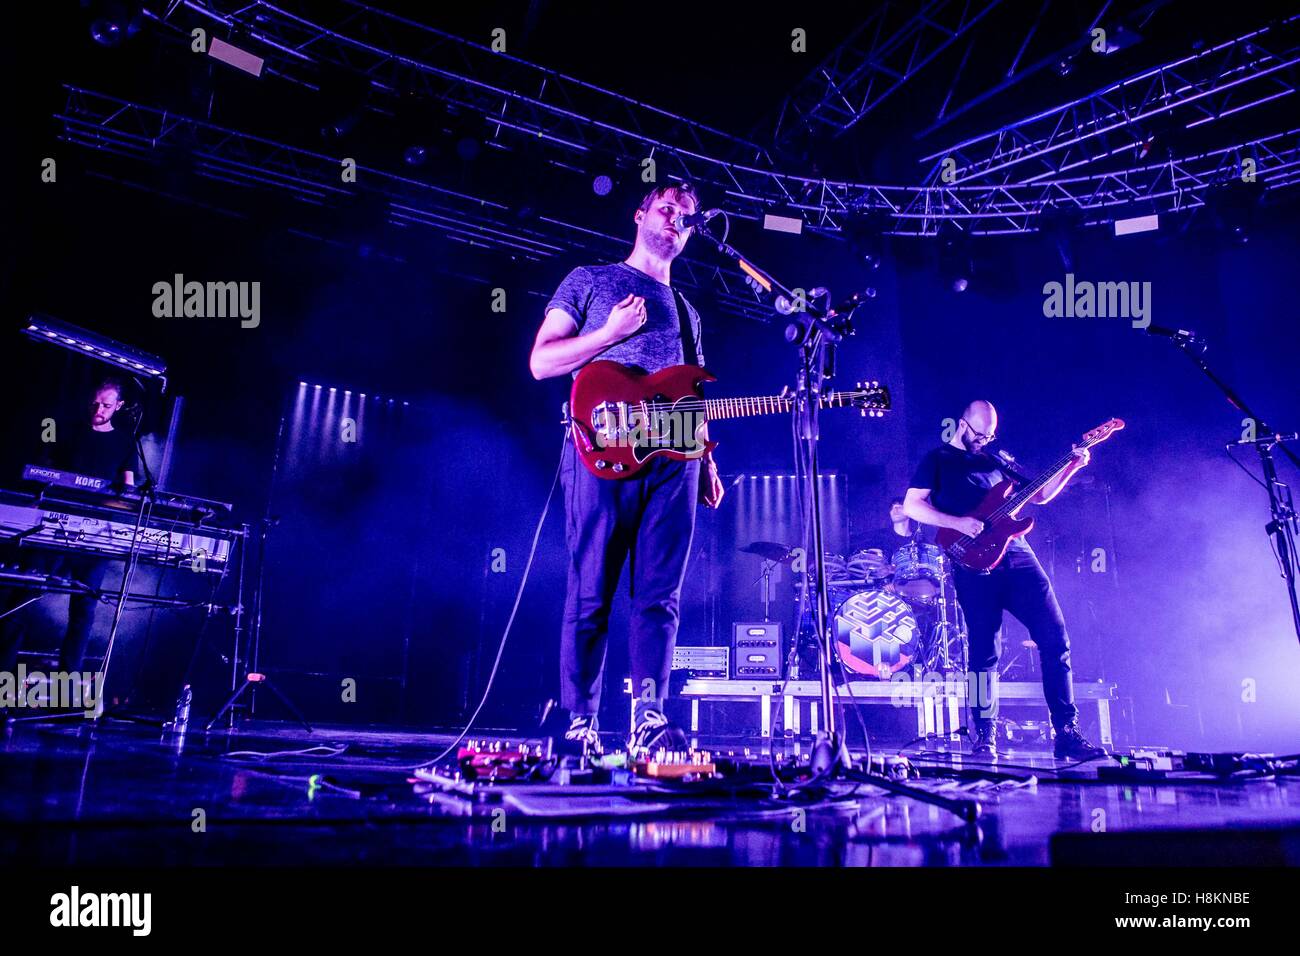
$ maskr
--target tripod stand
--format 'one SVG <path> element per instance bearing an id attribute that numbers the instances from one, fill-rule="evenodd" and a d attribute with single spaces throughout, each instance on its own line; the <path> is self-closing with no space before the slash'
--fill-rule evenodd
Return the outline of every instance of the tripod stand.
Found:
<path id="1" fill-rule="evenodd" d="M 309 734 L 313 729 L 290 699 L 273 684 L 268 676 L 258 670 L 264 591 L 266 550 L 270 531 L 279 524 L 279 518 L 272 513 L 273 500 L 281 453 L 285 421 L 285 416 L 282 412 L 278 425 L 265 511 L 259 524 L 256 579 L 251 633 L 248 637 L 246 656 L 241 659 L 240 644 L 243 627 L 236 628 L 234 653 L 231 662 L 231 695 L 220 710 L 205 726 L 205 732 L 210 731 L 230 712 L 232 728 L 234 721 L 233 709 L 245 693 L 249 693 L 249 713 L 254 713 L 257 688 L 264 685 L 283 704 Z M 240 666 L 246 664 L 241 677 Z M 241 589 L 243 571 L 241 565 Z"/>
<path id="2" fill-rule="evenodd" d="M 813 608 L 820 662 L 820 696 L 825 728 L 818 731 L 809 766 L 817 781 L 838 777 L 863 782 L 949 810 L 970 824 L 979 816 L 979 804 L 972 800 L 951 799 L 901 783 L 884 775 L 854 769 L 844 735 L 839 731 L 833 677 L 835 663 L 828 577 L 824 565 L 822 506 L 818 460 L 820 407 L 823 383 L 834 375 L 835 346 L 852 331 L 852 314 L 875 292 L 867 289 L 831 306 L 828 290 L 815 288 L 811 297 L 792 291 L 728 243 L 729 224 L 721 239 L 712 236 L 703 225 L 700 230 L 716 243 L 717 251 L 733 260 L 754 286 L 773 296 L 779 312 L 793 316 L 785 337 L 799 352 L 797 384 L 793 405 L 797 445 L 796 475 L 802 478 L 803 496 L 808 508 L 808 579 L 815 591 Z"/>

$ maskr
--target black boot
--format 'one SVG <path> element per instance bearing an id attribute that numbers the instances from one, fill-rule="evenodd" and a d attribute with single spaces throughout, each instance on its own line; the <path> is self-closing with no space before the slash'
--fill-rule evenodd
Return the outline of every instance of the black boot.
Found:
<path id="1" fill-rule="evenodd" d="M 997 742 L 996 723 L 991 720 L 975 720 L 975 726 L 976 736 L 972 751 L 974 755 L 996 759 L 998 755 L 997 750 Z"/>
<path id="2" fill-rule="evenodd" d="M 1056 758 L 1061 759 L 1092 760 L 1110 756 L 1108 751 L 1101 747 L 1094 745 L 1085 738 L 1080 731 L 1077 723 L 1072 723 L 1056 730 L 1054 753 Z"/>

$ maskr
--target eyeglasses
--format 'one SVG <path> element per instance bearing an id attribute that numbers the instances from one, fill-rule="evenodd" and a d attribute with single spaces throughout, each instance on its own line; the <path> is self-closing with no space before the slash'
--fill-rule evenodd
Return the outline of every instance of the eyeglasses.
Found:
<path id="1" fill-rule="evenodd" d="M 993 440 L 995 436 L 995 432 L 985 434 L 978 431 L 971 425 L 969 421 L 964 418 L 960 420 L 966 424 L 974 439 L 981 442 L 987 443 Z"/>

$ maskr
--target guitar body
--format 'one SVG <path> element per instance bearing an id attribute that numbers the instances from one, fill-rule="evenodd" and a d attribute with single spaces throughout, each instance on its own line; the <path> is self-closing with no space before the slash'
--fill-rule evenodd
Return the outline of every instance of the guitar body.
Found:
<path id="1" fill-rule="evenodd" d="M 1011 541 L 1028 533 L 1034 526 L 1033 518 L 1020 518 L 1008 515 L 995 519 L 989 518 L 1014 494 L 1015 484 L 1009 480 L 1004 480 L 991 488 L 976 508 L 967 515 L 985 522 L 987 526 L 974 540 L 952 529 L 939 528 L 936 535 L 937 544 L 959 565 L 973 571 L 989 572 L 1001 562 Z"/>
<path id="2" fill-rule="evenodd" d="M 636 475 L 651 457 L 660 456 L 678 460 L 700 459 L 718 443 L 704 440 L 700 434 L 707 420 L 703 412 L 703 384 L 717 379 L 701 367 L 692 365 L 672 366 L 651 374 L 638 373 L 614 361 L 598 360 L 585 365 L 573 382 L 570 398 L 570 428 L 577 453 L 587 469 L 598 478 L 624 479 Z M 647 412 L 648 403 L 654 403 L 655 411 Z"/>

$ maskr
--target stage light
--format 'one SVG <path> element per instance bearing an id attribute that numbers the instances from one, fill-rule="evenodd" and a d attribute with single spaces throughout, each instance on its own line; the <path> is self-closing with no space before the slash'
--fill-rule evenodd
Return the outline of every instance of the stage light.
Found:
<path id="1" fill-rule="evenodd" d="M 91 4 L 91 17 L 89 28 L 92 39 L 101 46 L 114 47 L 140 30 L 142 15 L 142 3 L 128 4 L 119 0 L 109 0 Z"/>
<path id="2" fill-rule="evenodd" d="M 22 333 L 33 339 L 54 344 L 69 350 L 88 355 L 137 375 L 165 380 L 166 364 L 160 357 L 139 350 L 99 334 L 60 321 L 39 313 L 32 313 Z"/>
<path id="3" fill-rule="evenodd" d="M 416 145 L 407 148 L 404 152 L 403 157 L 406 164 L 410 166 L 421 166 L 427 161 L 427 151 L 425 147 Z"/>
<path id="4" fill-rule="evenodd" d="M 939 241 L 939 271 L 941 279 L 951 287 L 954 292 L 961 293 L 968 289 L 974 272 L 974 267 L 968 235 L 950 223 L 945 223 L 939 230 L 937 237 Z"/>
<path id="5" fill-rule="evenodd" d="M 611 177 L 604 174 L 599 174 L 593 179 L 592 186 L 593 192 L 599 196 L 607 196 L 613 191 L 613 181 Z"/>
<path id="6" fill-rule="evenodd" d="M 1217 227 L 1235 244 L 1247 244 L 1256 218 L 1256 213 L 1266 194 L 1264 184 L 1258 181 L 1250 182 L 1234 179 L 1206 193 L 1205 202 Z"/>
<path id="7" fill-rule="evenodd" d="M 369 97 L 370 83 L 368 79 L 353 75 L 341 69 L 330 69 L 325 72 L 319 83 L 320 109 L 320 124 L 319 131 L 322 138 L 329 140 L 343 138 L 355 128 L 363 114 Z"/>

